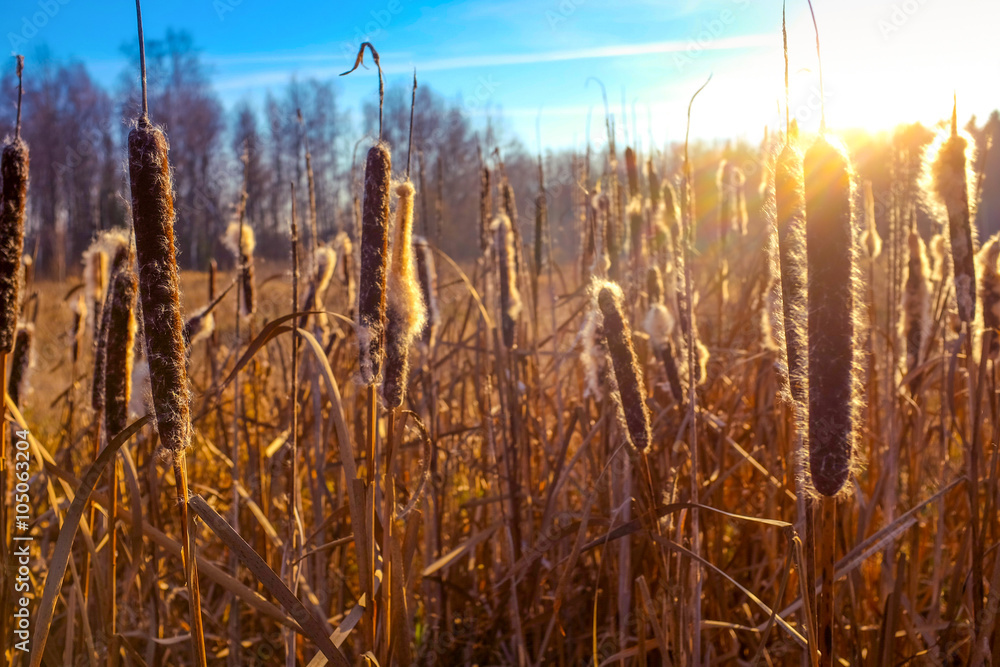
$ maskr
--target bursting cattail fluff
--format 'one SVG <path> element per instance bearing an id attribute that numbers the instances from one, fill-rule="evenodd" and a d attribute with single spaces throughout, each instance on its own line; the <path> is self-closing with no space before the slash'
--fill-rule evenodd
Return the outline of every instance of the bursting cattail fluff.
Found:
<path id="1" fill-rule="evenodd" d="M 507 348 L 511 348 L 515 345 L 516 322 L 522 308 L 520 293 L 517 286 L 516 248 L 510 220 L 505 214 L 500 214 L 495 218 L 492 226 L 496 236 L 495 246 L 499 274 L 500 296 L 500 304 L 502 323 L 502 335 L 504 344 Z"/>
<path id="2" fill-rule="evenodd" d="M 33 349 L 34 327 L 31 323 L 26 323 L 17 326 L 15 341 L 11 358 L 11 366 L 7 389 L 7 393 L 18 408 L 23 410 L 21 402 L 29 390 L 29 376 L 33 363 Z"/>
<path id="3" fill-rule="evenodd" d="M 978 255 L 978 259 L 980 274 L 980 285 L 979 290 L 982 301 L 982 313 L 983 335 L 987 335 L 992 331 L 988 353 L 991 358 L 996 359 L 1000 354 L 1000 297 L 1000 268 L 997 263 L 1000 258 L 1000 235 L 994 235 L 983 246 Z"/>
<path id="4" fill-rule="evenodd" d="M 4 148 L 0 160 L 0 174 L 2 178 L 2 199 L 0 203 L 0 354 L 10 353 L 14 345 L 20 295 L 20 262 L 23 249 L 24 229 L 29 173 L 29 151 L 25 142 L 18 137 Z"/>
<path id="5" fill-rule="evenodd" d="M 358 328 L 360 380 L 364 384 L 370 386 L 378 383 L 382 372 L 386 301 L 386 271 L 388 259 L 388 233 L 390 198 L 391 157 L 387 145 L 380 143 L 369 149 L 366 162 L 364 198 L 362 216 L 361 257 L 361 270 L 358 291 Z"/>
<path id="6" fill-rule="evenodd" d="M 412 232 L 414 188 L 411 182 L 407 181 L 396 187 L 398 197 L 391 262 L 389 269 L 387 302 L 385 347 L 386 351 L 384 380 L 382 387 L 382 395 L 388 407 L 394 408 L 402 406 L 409 373 L 408 358 L 409 349 L 424 327 L 426 320 L 426 309 L 416 275 L 412 254 Z"/>
<path id="7" fill-rule="evenodd" d="M 201 341 L 209 338 L 215 330 L 216 325 L 214 316 L 207 306 L 189 317 L 184 325 L 183 334 L 187 351 L 189 356 L 194 345 Z"/>
<path id="8" fill-rule="evenodd" d="M 233 254 L 240 272 L 240 291 L 241 297 L 240 310 L 242 315 L 247 316 L 255 313 L 255 277 L 253 255 L 255 248 L 255 235 L 252 228 L 243 220 L 231 222 L 228 227 L 224 239 L 224 244 Z"/>
<path id="9" fill-rule="evenodd" d="M 975 160 L 973 139 L 966 133 L 957 129 L 957 111 L 953 110 L 950 132 L 943 130 L 926 150 L 924 157 L 921 190 L 925 206 L 937 220 L 947 228 L 951 254 L 952 273 L 959 318 L 968 325 L 974 321 L 976 308 L 975 253 L 975 235 L 971 222 L 975 217 L 975 186 L 976 180 L 973 170 Z"/>
<path id="10" fill-rule="evenodd" d="M 625 424 L 630 444 L 638 453 L 647 452 L 652 440 L 649 412 L 646 405 L 646 393 L 641 371 L 632 342 L 632 334 L 623 310 L 623 296 L 620 288 L 614 283 L 595 281 L 591 289 L 595 292 L 593 298 L 600 313 L 605 341 L 613 370 L 614 386 L 611 393 L 618 407 L 620 417 Z"/>
<path id="11" fill-rule="evenodd" d="M 855 363 L 856 301 L 854 283 L 855 258 L 854 247 L 855 232 L 851 204 L 853 193 L 853 176 L 846 150 L 833 144 L 827 135 L 821 134 L 803 157 L 808 275 L 808 439 L 810 483 L 816 491 L 825 496 L 835 496 L 845 488 L 854 457 L 858 401 L 858 370 Z"/>
<path id="12" fill-rule="evenodd" d="M 113 276 L 106 309 L 109 313 L 106 335 L 106 353 L 104 375 L 105 404 L 104 408 L 105 432 L 109 438 L 113 437 L 127 426 L 130 397 L 135 336 L 137 328 L 134 307 L 137 289 L 137 279 L 130 262 L 126 262 Z"/>
<path id="13" fill-rule="evenodd" d="M 178 276 L 173 235 L 174 217 L 171 176 L 166 137 L 160 129 L 152 126 L 146 116 L 142 116 L 128 138 L 132 211 L 144 338 L 149 370 L 152 398 L 160 440 L 165 450 L 178 457 L 190 443 L 190 413 Z"/>
<path id="14" fill-rule="evenodd" d="M 918 232 L 912 230 L 908 236 L 908 246 L 909 256 L 904 284 L 903 300 L 901 318 L 901 336 L 906 344 L 906 373 L 912 372 L 923 359 L 931 329 L 931 301 L 929 284 L 930 270 L 925 245 Z"/>
<path id="15" fill-rule="evenodd" d="M 426 310 L 426 319 L 421 338 L 426 344 L 432 344 L 435 332 L 440 320 L 440 313 L 438 308 L 437 291 L 437 277 L 433 253 L 426 239 L 417 235 L 413 240 L 413 251 L 415 255 L 417 275 Z"/>

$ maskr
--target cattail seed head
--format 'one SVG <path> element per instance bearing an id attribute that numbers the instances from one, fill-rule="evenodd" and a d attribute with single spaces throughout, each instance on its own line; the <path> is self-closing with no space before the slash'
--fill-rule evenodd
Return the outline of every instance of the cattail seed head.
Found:
<path id="1" fill-rule="evenodd" d="M 29 151 L 25 142 L 18 137 L 4 148 L 0 160 L 0 174 L 2 178 L 2 199 L 0 203 L 0 354 L 11 352 L 14 346 L 20 295 L 20 262 L 23 249 L 24 229 L 29 173 Z"/>
<path id="2" fill-rule="evenodd" d="M 207 308 L 200 310 L 190 317 L 185 323 L 183 331 L 183 335 L 189 358 L 192 349 L 197 343 L 210 337 L 215 330 L 216 325 L 214 315 Z"/>
<path id="3" fill-rule="evenodd" d="M 369 150 L 366 161 L 364 198 L 362 215 L 361 268 L 358 293 L 358 327 L 360 379 L 362 383 L 369 386 L 378 383 L 381 377 L 384 352 L 383 348 L 386 310 L 386 272 L 388 260 L 388 234 L 390 199 L 391 157 L 387 146 L 380 142 Z"/>
<path id="4" fill-rule="evenodd" d="M 922 361 L 930 333 L 931 323 L 931 304 L 929 280 L 930 270 L 925 245 L 918 232 L 910 231 L 908 238 L 909 261 L 907 265 L 901 317 L 901 337 L 906 343 L 906 372 L 912 372 Z M 997 258 L 994 254 L 994 266 Z"/>
<path id="5" fill-rule="evenodd" d="M 663 363 L 672 395 L 678 404 L 682 403 L 684 392 L 672 346 L 672 337 L 675 326 L 675 320 L 668 308 L 661 303 L 654 303 L 650 307 L 644 320 L 644 329 L 649 336 L 654 351 Z"/>
<path id="6" fill-rule="evenodd" d="M 387 303 L 385 345 L 386 349 L 385 370 L 382 392 L 387 407 L 394 408 L 402 405 L 408 379 L 408 351 L 426 323 L 426 308 L 416 274 L 412 254 L 412 234 L 414 191 L 413 184 L 407 181 L 397 186 L 396 192 L 398 196 L 391 264 L 389 269 Z"/>
<path id="7" fill-rule="evenodd" d="M 352 306 L 356 303 L 356 294 L 355 271 L 356 262 L 354 252 L 354 246 L 349 235 L 345 232 L 339 232 L 335 237 L 332 245 L 336 249 L 337 257 L 336 265 L 340 268 L 340 275 L 346 288 L 346 302 Z"/>
<path id="8" fill-rule="evenodd" d="M 854 223 L 851 205 L 853 192 L 853 175 L 846 151 L 824 134 L 820 136 L 806 152 L 803 158 L 808 272 L 808 409 L 809 470 L 812 487 L 823 496 L 836 496 L 845 488 L 854 458 L 858 396 L 857 391 L 858 374 L 855 364 L 855 281 Z"/>
<path id="9" fill-rule="evenodd" d="M 516 322 L 522 308 L 522 303 L 517 284 L 517 274 L 515 258 L 516 249 L 512 231 L 510 219 L 504 214 L 500 214 L 495 218 L 492 226 L 496 237 L 495 245 L 496 249 L 499 274 L 501 317 L 502 315 L 502 334 L 504 345 L 508 348 L 513 348 L 515 342 Z"/>
<path id="10" fill-rule="evenodd" d="M 129 165 L 133 222 L 145 348 L 149 365 L 152 399 L 161 443 L 165 450 L 177 457 L 190 443 L 190 413 L 179 289 L 179 280 L 174 247 L 174 214 L 171 177 L 166 136 L 143 115 L 129 134 Z"/>
<path id="11" fill-rule="evenodd" d="M 101 318 L 95 330 L 94 361 L 91 390 L 91 406 L 98 419 L 102 415 L 106 404 L 105 377 L 105 368 L 107 353 L 108 330 L 110 326 L 111 312 L 109 308 L 103 307 L 107 304 L 98 304 L 100 308 Z"/>
<path id="12" fill-rule="evenodd" d="M 947 227 L 956 299 L 960 319 L 966 323 L 974 322 L 976 309 L 975 250 L 975 234 L 971 222 L 975 217 L 975 186 L 976 180 L 973 170 L 975 155 L 973 139 L 966 133 L 958 131 L 956 115 L 953 111 L 951 131 L 943 130 L 927 148 L 924 155 L 921 189 L 925 206 L 938 221 Z"/>
<path id="13" fill-rule="evenodd" d="M 978 255 L 978 259 L 980 274 L 980 293 L 982 300 L 982 320 L 984 335 L 989 331 L 993 331 L 988 352 L 991 358 L 996 359 L 1000 356 L 1000 303 L 1000 268 L 997 263 L 1000 258 L 1000 235 L 993 235 L 983 246 Z"/>
<path id="14" fill-rule="evenodd" d="M 780 153 L 775 163 L 775 217 L 778 245 L 778 265 L 782 297 L 782 315 L 788 385 L 792 398 L 800 407 L 805 407 L 807 400 L 808 357 L 807 346 L 807 300 L 806 217 L 802 157 L 792 144 L 787 144 Z"/>
<path id="15" fill-rule="evenodd" d="M 249 316 L 255 312 L 255 275 L 253 257 L 255 246 L 255 235 L 251 226 L 244 221 L 233 221 L 228 226 L 223 240 L 225 245 L 233 254 L 240 271 L 241 302 L 240 309 L 242 315 Z"/>
<path id="16" fill-rule="evenodd" d="M 426 322 L 420 338 L 427 344 L 432 344 L 436 328 L 440 321 L 440 313 L 438 308 L 437 291 L 437 277 L 433 253 L 426 239 L 417 235 L 413 240 L 413 249 L 416 259 L 416 265 L 417 275 L 424 303 L 426 307 Z"/>
<path id="17" fill-rule="evenodd" d="M 125 428 L 128 418 L 128 410 L 131 394 L 131 382 L 135 336 L 137 328 L 134 307 L 137 290 L 137 278 L 130 262 L 126 262 L 113 276 L 106 310 L 109 312 L 104 373 L 105 404 L 104 408 L 105 432 L 110 439 Z"/>
<path id="18" fill-rule="evenodd" d="M 21 402 L 28 391 L 30 370 L 33 365 L 33 349 L 34 325 L 30 323 L 24 323 L 17 326 L 11 361 L 11 368 L 8 380 L 7 393 L 15 405 L 21 408 Z"/>
<path id="19" fill-rule="evenodd" d="M 630 246 L 631 256 L 634 267 L 638 267 L 640 262 L 644 261 L 644 254 L 645 220 L 643 214 L 642 200 L 638 197 L 634 197 L 629 202 L 626 212 L 629 220 Z"/>
<path id="20" fill-rule="evenodd" d="M 619 416 L 624 421 L 629 438 L 629 442 L 638 453 L 646 453 L 652 441 L 649 410 L 646 405 L 646 393 L 641 371 L 632 342 L 632 333 L 623 311 L 623 294 L 616 284 L 595 282 L 592 289 L 596 290 L 596 302 L 601 314 L 604 336 L 614 375 L 615 388 L 612 393 L 619 410 Z"/>

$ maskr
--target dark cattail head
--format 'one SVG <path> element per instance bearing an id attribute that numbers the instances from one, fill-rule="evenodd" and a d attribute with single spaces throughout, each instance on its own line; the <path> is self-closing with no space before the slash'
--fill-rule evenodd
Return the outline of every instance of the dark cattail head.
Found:
<path id="1" fill-rule="evenodd" d="M 803 158 L 808 272 L 808 417 L 809 479 L 814 490 L 825 496 L 836 496 L 845 488 L 855 457 L 855 444 L 859 397 L 859 372 L 855 347 L 857 304 L 855 285 L 855 233 L 852 207 L 853 189 L 853 173 L 845 149 L 823 133 L 808 150 Z"/>
<path id="2" fill-rule="evenodd" d="M 382 387 L 382 394 L 387 407 L 394 408 L 402 406 L 408 379 L 409 350 L 426 324 L 426 309 L 414 266 L 412 236 L 414 188 L 411 182 L 407 181 L 395 187 L 398 197 L 392 255 L 388 280 L 385 347 L 386 351 L 384 381 Z"/>
<path id="3" fill-rule="evenodd" d="M 494 220 L 492 225 L 495 235 L 495 250 L 497 259 L 501 315 L 502 323 L 502 335 L 505 346 L 511 349 L 514 345 L 517 320 L 522 308 L 522 303 L 517 283 L 517 275 L 515 254 L 516 250 L 510 219 L 505 214 L 500 214 Z"/>
<path id="4" fill-rule="evenodd" d="M 655 169 L 654 163 L 651 156 L 647 161 L 647 175 L 649 183 L 650 204 L 653 211 L 658 211 L 661 195 L 660 191 L 661 185 L 659 176 Z"/>
<path id="5" fill-rule="evenodd" d="M 144 114 L 130 132 L 128 140 L 132 211 L 145 348 L 149 365 L 152 399 L 161 443 L 168 452 L 177 457 L 190 443 L 190 413 L 179 289 L 179 278 L 175 256 L 173 199 L 167 140 L 163 132 L 152 125 Z"/>
<path id="6" fill-rule="evenodd" d="M 1000 235 L 993 235 L 983 246 L 978 255 L 978 260 L 980 275 L 980 285 L 979 290 L 982 300 L 982 313 L 983 335 L 989 335 L 988 332 L 992 332 L 988 352 L 991 358 L 996 359 L 1000 356 L 1000 303 L 1000 268 L 997 263 L 1000 258 Z"/>
<path id="7" fill-rule="evenodd" d="M 231 222 L 228 226 L 223 241 L 226 246 L 233 254 L 240 272 L 240 311 L 242 315 L 249 316 L 255 312 L 256 302 L 255 277 L 253 255 L 255 248 L 255 235 L 251 226 L 244 220 Z"/>
<path id="8" fill-rule="evenodd" d="M 106 304 L 99 304 L 100 320 L 95 327 L 94 353 L 91 392 L 91 407 L 99 420 L 105 408 L 106 393 L 105 388 L 105 367 L 107 352 L 107 335 L 110 325 L 111 313 L 110 309 L 105 307 Z"/>
<path id="9" fill-rule="evenodd" d="M 953 110 L 951 129 L 943 129 L 925 151 L 921 181 L 921 190 L 925 206 L 938 221 L 947 228 L 956 300 L 960 319 L 966 323 L 973 323 L 976 312 L 975 247 L 976 237 L 971 221 L 975 218 L 976 198 L 975 194 L 976 180 L 973 169 L 975 164 L 974 142 L 967 133 L 957 129 L 957 112 Z"/>
<path id="10" fill-rule="evenodd" d="M 134 307 L 138 284 L 131 262 L 127 261 L 113 275 L 106 310 L 109 314 L 106 334 L 106 350 L 104 376 L 105 403 L 104 407 L 105 433 L 110 439 L 124 429 L 128 419 L 128 410 L 131 394 L 131 383 L 135 337 L 137 326 Z"/>
<path id="11" fill-rule="evenodd" d="M 622 291 L 615 283 L 595 283 L 596 303 L 600 311 L 604 336 L 613 371 L 614 387 L 612 394 L 619 410 L 619 416 L 625 424 L 630 443 L 638 453 L 647 452 L 652 440 L 649 411 L 646 405 L 646 392 L 643 377 L 633 345 L 631 329 L 624 315 Z"/>
<path id="12" fill-rule="evenodd" d="M 413 240 L 413 249 L 416 260 L 417 276 L 427 313 L 425 325 L 420 338 L 427 344 L 433 344 L 435 331 L 440 321 L 440 313 L 438 308 L 437 289 L 437 277 L 433 253 L 426 239 L 420 236 L 415 236 Z"/>
<path id="13" fill-rule="evenodd" d="M 361 267 L 358 294 L 358 317 L 359 365 L 361 382 L 366 385 L 377 384 L 381 377 L 384 352 L 384 339 L 386 300 L 386 272 L 388 260 L 388 228 L 389 224 L 391 159 L 388 147 L 380 142 L 369 150 L 366 163 L 364 197 L 362 216 Z"/>
<path id="14" fill-rule="evenodd" d="M 20 295 L 20 266 L 23 244 L 29 173 L 29 151 L 25 142 L 18 137 L 4 147 L 0 161 L 0 173 L 2 177 L 2 199 L 0 203 L 0 354 L 9 353 L 13 350 Z"/>
<path id="15" fill-rule="evenodd" d="M 30 323 L 24 323 L 17 326 L 15 341 L 11 358 L 11 365 L 10 374 L 8 379 L 7 392 L 14 404 L 20 409 L 22 405 L 21 401 L 28 392 L 29 388 L 29 378 L 30 370 L 33 365 L 33 349 L 34 325 Z"/>

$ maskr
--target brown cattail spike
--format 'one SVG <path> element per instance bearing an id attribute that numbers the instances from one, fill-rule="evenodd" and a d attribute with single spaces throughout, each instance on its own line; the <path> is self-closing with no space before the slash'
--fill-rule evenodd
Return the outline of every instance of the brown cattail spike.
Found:
<path id="1" fill-rule="evenodd" d="M 652 440 L 649 414 L 646 404 L 646 392 L 638 362 L 633 346 L 631 331 L 622 309 L 622 296 L 620 288 L 612 283 L 600 283 L 594 286 L 597 290 L 597 302 L 603 321 L 603 330 L 614 373 L 617 390 L 614 394 L 626 426 L 630 444 L 641 454 L 647 451 Z"/>
<path id="2" fill-rule="evenodd" d="M 108 303 L 105 310 L 109 312 L 104 373 L 105 404 L 104 408 L 105 432 L 110 439 L 126 428 L 128 417 L 128 407 L 130 402 L 134 344 L 137 327 L 134 306 L 137 290 L 137 277 L 129 261 L 113 277 Z"/>
<path id="3" fill-rule="evenodd" d="M 391 265 L 389 270 L 386 323 L 386 345 L 385 374 L 382 390 L 383 399 L 390 409 L 402 406 L 409 374 L 408 357 L 409 349 L 423 328 L 426 321 L 426 309 L 414 268 L 412 256 L 412 230 L 414 191 L 413 184 L 407 181 L 396 187 L 398 197 Z"/>
<path id="4" fill-rule="evenodd" d="M 176 457 L 190 444 L 189 396 L 187 381 L 178 277 L 173 234 L 174 212 L 167 140 L 162 131 L 151 125 L 147 117 L 143 116 L 129 134 L 129 160 L 133 221 L 138 268 L 139 291 L 144 322 L 144 332 L 154 407 L 161 442 L 164 448 Z"/>
<path id="5" fill-rule="evenodd" d="M 493 228 L 496 234 L 495 249 L 497 258 L 502 326 L 502 334 L 504 345 L 509 349 L 514 347 L 517 320 L 522 308 L 522 303 L 517 285 L 516 248 L 510 220 L 506 215 L 501 214 L 493 221 Z"/>
<path id="6" fill-rule="evenodd" d="M 426 239 L 418 236 L 413 238 L 413 248 L 416 259 L 416 269 L 424 304 L 426 305 L 427 315 L 425 325 L 420 338 L 428 345 L 433 343 L 435 331 L 440 319 L 437 297 L 437 277 L 433 253 Z"/>
<path id="7" fill-rule="evenodd" d="M 256 302 L 255 275 L 253 257 L 255 246 L 255 235 L 252 228 L 243 219 L 243 213 L 241 212 L 239 221 L 232 222 L 228 227 L 224 238 L 224 242 L 236 259 L 240 276 L 240 308 L 242 315 L 248 316 L 254 313 L 256 308 Z"/>
<path id="8" fill-rule="evenodd" d="M 9 353 L 13 350 L 19 303 L 20 263 L 23 250 L 24 229 L 29 173 L 29 149 L 24 141 L 18 137 L 4 148 L 0 160 L 0 173 L 2 177 L 2 203 L 0 207 L 0 354 Z"/>
<path id="9" fill-rule="evenodd" d="M 807 151 L 803 159 L 808 271 L 808 408 L 809 467 L 813 488 L 825 497 L 840 494 L 848 479 L 854 454 L 855 426 L 857 401 L 855 357 L 854 224 L 851 206 L 853 192 L 851 167 L 845 151 L 823 133 Z"/>
<path id="10" fill-rule="evenodd" d="M 996 359 L 1000 354 L 1000 297 L 1000 268 L 997 263 L 1000 258 L 1000 235 L 994 235 L 983 246 L 979 253 L 980 277 L 980 293 L 982 301 L 983 336 L 990 336 L 988 352 L 991 358 Z"/>
<path id="11" fill-rule="evenodd" d="M 382 370 L 386 299 L 386 267 L 388 259 L 388 231 L 390 196 L 391 157 L 387 145 L 380 143 L 369 149 L 366 163 L 361 245 L 361 268 L 358 292 L 358 328 L 360 377 L 363 384 L 370 386 L 378 383 Z"/>
<path id="12" fill-rule="evenodd" d="M 975 231 L 971 223 L 975 216 L 975 177 L 972 166 L 976 163 L 971 136 L 957 128 L 957 109 L 953 109 L 950 131 L 942 130 L 925 152 L 921 189 L 927 207 L 938 221 L 947 226 L 950 244 L 955 294 L 959 316 L 962 321 L 970 324 L 974 321 L 976 313 L 975 244 Z"/>
<path id="13" fill-rule="evenodd" d="M 780 279 L 781 286 L 786 360 L 789 389 L 793 400 L 801 407 L 805 407 L 807 400 L 806 391 L 808 374 L 807 329 L 807 283 L 805 198 L 803 179 L 802 157 L 791 143 L 785 145 L 778 157 L 775 166 L 775 200 Z"/>

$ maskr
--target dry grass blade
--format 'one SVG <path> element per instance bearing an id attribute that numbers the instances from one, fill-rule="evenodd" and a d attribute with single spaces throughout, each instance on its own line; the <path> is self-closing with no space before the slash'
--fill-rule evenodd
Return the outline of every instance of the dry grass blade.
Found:
<path id="1" fill-rule="evenodd" d="M 244 565 L 257 577 L 260 582 L 298 622 L 307 636 L 319 647 L 330 661 L 341 667 L 349 667 L 350 663 L 339 649 L 335 647 L 325 633 L 321 622 L 312 615 L 278 576 L 264 561 L 200 495 L 194 495 L 188 501 L 188 505 L 237 556 Z"/>
<path id="2" fill-rule="evenodd" d="M 119 448 L 144 426 L 152 420 L 152 415 L 146 415 L 128 426 L 110 442 L 87 472 L 76 491 L 74 499 L 66 516 L 52 555 L 48 562 L 48 571 L 35 622 L 36 628 L 32 642 L 33 650 L 30 660 L 30 667 L 39 667 L 43 657 L 57 599 L 72 550 L 73 542 L 89 499 L 108 464 L 114 459 Z"/>

